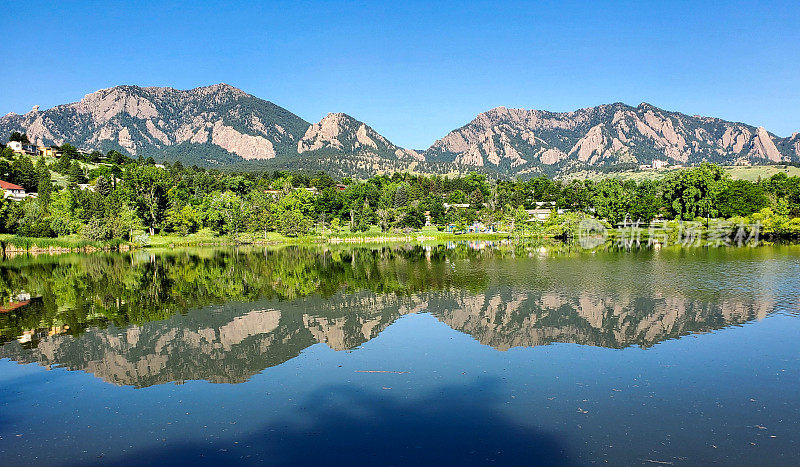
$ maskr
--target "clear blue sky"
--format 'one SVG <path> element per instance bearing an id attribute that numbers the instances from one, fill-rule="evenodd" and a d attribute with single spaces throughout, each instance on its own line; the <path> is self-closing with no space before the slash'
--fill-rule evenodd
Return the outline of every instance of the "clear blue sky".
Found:
<path id="1" fill-rule="evenodd" d="M 424 149 L 436 139 L 471 120 L 478 113 L 500 105 L 561 111 L 620 101 L 634 105 L 644 101 L 671 110 L 708 115 L 763 126 L 782 137 L 800 130 L 800 1 L 761 2 L 643 1 L 625 2 L 395 2 L 75 2 L 5 2 L 0 20 L 0 115 L 10 111 L 24 113 L 37 104 L 43 108 L 74 101 L 95 90 L 121 84 L 190 88 L 224 81 L 284 107 L 313 123 L 329 112 L 345 112 L 364 121 L 398 145 Z"/>

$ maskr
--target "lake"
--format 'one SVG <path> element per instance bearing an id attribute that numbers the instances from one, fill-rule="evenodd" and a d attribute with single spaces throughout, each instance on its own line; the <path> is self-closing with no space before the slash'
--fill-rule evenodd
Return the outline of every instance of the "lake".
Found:
<path id="1" fill-rule="evenodd" d="M 289 247 L 206 249 L 10 258 L 0 263 L 0 463 L 5 464 L 312 464 L 511 464 L 582 465 L 596 463 L 662 465 L 719 463 L 725 465 L 798 465 L 800 456 L 800 247 L 788 245 L 749 247 L 581 251 L 566 245 L 463 242 L 440 245 Z"/>

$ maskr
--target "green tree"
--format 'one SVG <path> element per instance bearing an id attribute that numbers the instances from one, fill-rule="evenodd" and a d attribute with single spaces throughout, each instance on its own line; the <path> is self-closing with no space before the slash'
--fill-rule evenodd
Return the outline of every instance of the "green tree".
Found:
<path id="1" fill-rule="evenodd" d="M 394 195 L 394 207 L 397 208 L 405 207 L 409 203 L 408 188 L 405 184 L 400 184 L 396 189 Z"/>
<path id="2" fill-rule="evenodd" d="M 664 186 L 664 199 L 666 206 L 675 218 L 682 219 L 694 219 L 698 217 L 714 217 L 717 213 L 715 202 L 718 195 L 725 187 L 729 177 L 720 167 L 709 163 L 703 163 L 698 167 L 677 172 L 666 178 Z"/>
<path id="3" fill-rule="evenodd" d="M 27 191 L 32 192 L 37 190 L 38 180 L 38 173 L 30 158 L 26 156 L 19 156 L 11 163 L 12 181 L 20 185 Z"/>
<path id="4" fill-rule="evenodd" d="M 418 203 L 414 206 L 409 206 L 405 211 L 401 219 L 400 224 L 402 227 L 406 227 L 418 230 L 422 228 L 425 224 L 425 216 L 423 210 L 420 208 Z"/>
<path id="5" fill-rule="evenodd" d="M 144 232 L 145 226 L 141 219 L 134 208 L 126 204 L 123 204 L 120 209 L 117 217 L 116 218 L 118 222 L 116 226 L 118 230 L 117 236 L 124 239 L 123 235 L 127 236 L 127 240 L 133 241 Z"/>
<path id="6" fill-rule="evenodd" d="M 339 233 L 341 229 L 341 219 L 337 217 L 336 217 L 331 220 L 330 225 L 331 230 L 336 234 L 340 234 Z"/>
<path id="7" fill-rule="evenodd" d="M 186 205 L 179 209 L 170 209 L 167 214 L 166 222 L 170 230 L 171 230 L 183 236 L 185 236 L 196 232 L 200 225 L 200 214 L 194 206 L 190 205 Z"/>
<path id="8" fill-rule="evenodd" d="M 254 190 L 249 194 L 248 201 L 249 208 L 248 217 L 248 224 L 250 232 L 262 232 L 265 239 L 267 238 L 267 232 L 274 228 L 274 220 L 271 208 L 274 202 L 274 198 L 270 195 L 260 190 Z"/>
<path id="9" fill-rule="evenodd" d="M 430 197 L 426 205 L 427 209 L 430 214 L 432 224 L 440 225 L 444 223 L 445 219 L 445 211 L 443 203 L 440 197 Z"/>
<path id="10" fill-rule="evenodd" d="M 77 157 L 79 153 L 76 147 L 68 143 L 64 143 L 59 148 L 62 153 L 62 157 L 67 156 L 70 160 Z"/>
<path id="11" fill-rule="evenodd" d="M 49 170 L 46 169 L 42 171 L 38 171 L 38 183 L 36 191 L 38 198 L 45 207 L 49 207 L 51 199 L 51 195 L 54 190 L 54 188 Z"/>
<path id="12" fill-rule="evenodd" d="M 245 222 L 246 208 L 245 203 L 237 194 L 231 191 L 226 191 L 215 196 L 212 201 L 211 208 L 222 215 L 224 232 L 229 234 L 235 238 L 245 229 Z"/>
<path id="13" fill-rule="evenodd" d="M 628 209 L 631 203 L 627 197 L 621 181 L 617 179 L 603 179 L 595 185 L 592 202 L 596 210 L 596 214 L 601 218 L 607 219 L 610 223 L 615 224 L 621 222 L 629 212 Z"/>
<path id="14" fill-rule="evenodd" d="M 68 183 L 73 184 L 84 184 L 88 181 L 82 168 L 80 164 L 77 160 L 73 160 L 69 170 L 67 176 Z"/>
<path id="15" fill-rule="evenodd" d="M 660 212 L 662 204 L 658 191 L 658 183 L 652 181 L 646 180 L 637 185 L 634 181 L 625 185 L 625 190 L 632 194 L 631 199 L 627 207 L 627 211 L 631 218 L 634 222 L 639 221 L 643 223 L 648 223 L 654 219 Z"/>
<path id="16" fill-rule="evenodd" d="M 280 212 L 277 221 L 279 233 L 289 237 L 295 237 L 307 234 L 311 227 L 311 223 L 309 219 L 302 214 L 298 209 L 285 209 Z"/>
<path id="17" fill-rule="evenodd" d="M 150 232 L 150 236 L 154 234 L 156 229 L 161 229 L 168 203 L 167 192 L 170 182 L 167 171 L 150 165 L 131 164 L 127 166 L 126 170 L 123 175 L 124 184 L 123 189 L 125 201 L 136 207 L 139 217 L 143 219 Z"/>
<path id="18" fill-rule="evenodd" d="M 27 136 L 27 134 L 14 131 L 16 132 L 12 132 L 9 138 L 9 142 L 19 142 L 25 144 L 30 144 L 30 142 Z"/>
<path id="19" fill-rule="evenodd" d="M 721 216 L 728 218 L 736 216 L 747 216 L 759 211 L 769 206 L 769 200 L 766 196 L 762 187 L 746 180 L 735 180 L 729 182 L 725 188 L 719 193 L 717 201 L 717 210 Z"/>
<path id="20" fill-rule="evenodd" d="M 513 215 L 514 227 L 514 232 L 518 232 L 524 234 L 528 221 L 530 217 L 525 210 L 523 206 L 518 206 Z"/>

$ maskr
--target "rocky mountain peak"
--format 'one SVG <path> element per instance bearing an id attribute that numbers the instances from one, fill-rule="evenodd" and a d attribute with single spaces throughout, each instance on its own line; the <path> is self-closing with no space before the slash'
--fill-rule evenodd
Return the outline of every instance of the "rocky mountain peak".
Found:
<path id="1" fill-rule="evenodd" d="M 509 173 L 557 173 L 566 169 L 623 164 L 649 164 L 658 159 L 677 164 L 694 164 L 704 161 L 731 163 L 742 161 L 761 162 L 786 162 L 800 159 L 800 152 L 785 139 L 777 138 L 764 129 L 708 117 L 693 117 L 676 112 L 667 111 L 644 102 L 635 107 L 617 103 L 558 113 L 536 110 L 495 108 L 479 115 L 467 125 L 455 130 L 436 142 L 424 153 L 427 159 L 494 168 Z"/>
<path id="2" fill-rule="evenodd" d="M 325 128 L 338 133 L 336 134 L 341 134 L 341 132 L 346 131 L 350 128 L 358 127 L 366 124 L 359 121 L 353 117 L 345 113 L 338 112 L 334 113 L 333 112 L 327 114 L 318 124 Z"/>
<path id="3" fill-rule="evenodd" d="M 297 141 L 309 124 L 290 112 L 270 102 L 259 99 L 225 83 L 214 85 L 186 90 L 163 87 L 143 87 L 132 85 L 122 85 L 95 91 L 77 102 L 58 106 L 44 111 L 33 111 L 21 116 L 10 115 L 0 119 L 0 134 L 15 131 L 26 131 L 33 142 L 41 144 L 62 144 L 67 141 L 80 147 L 105 151 L 113 149 L 122 151 L 134 156 L 144 154 L 164 157 L 170 154 L 198 154 L 190 157 L 182 156 L 184 162 L 196 162 L 192 157 L 199 157 L 202 165 L 245 159 L 270 159 L 279 155 L 292 154 Z"/>
<path id="4" fill-rule="evenodd" d="M 276 167 L 335 168 L 342 176 L 408 169 L 415 162 L 423 162 L 435 170 L 449 171 L 481 167 L 509 175 L 557 174 L 572 170 L 595 169 L 620 165 L 633 167 L 659 160 L 672 164 L 692 165 L 704 161 L 723 163 L 774 163 L 800 161 L 800 135 L 782 139 L 762 128 L 710 117 L 694 116 L 664 110 L 644 101 L 635 107 L 618 102 L 564 112 L 498 106 L 479 114 L 467 124 L 447 134 L 422 153 L 397 146 L 366 124 L 345 113 L 330 113 L 313 125 L 271 102 L 262 100 L 224 82 L 187 90 L 164 87 L 117 86 L 92 92 L 77 102 L 43 110 L 37 106 L 24 115 L 9 113 L 0 119 L 0 139 L 14 131 L 26 132 L 34 143 L 49 145 L 69 142 L 79 147 L 104 151 L 114 149 L 136 156 L 140 155 L 207 166 L 253 160 L 277 159 Z"/>
<path id="5" fill-rule="evenodd" d="M 321 151 L 343 154 L 348 153 L 381 157 L 422 160 L 420 153 L 398 147 L 364 123 L 345 113 L 329 113 L 319 122 L 310 126 L 298 143 L 297 152 L 301 154 L 310 152 Z"/>

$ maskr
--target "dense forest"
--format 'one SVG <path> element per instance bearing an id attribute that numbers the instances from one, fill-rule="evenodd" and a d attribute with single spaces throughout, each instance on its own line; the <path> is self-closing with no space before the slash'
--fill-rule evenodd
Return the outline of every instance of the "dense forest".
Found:
<path id="1" fill-rule="evenodd" d="M 451 225 L 458 230 L 479 221 L 508 231 L 523 224 L 535 225 L 526 209 L 543 208 L 554 209 L 550 224 L 561 222 L 567 217 L 595 217 L 614 225 L 629 219 L 645 223 L 658 219 L 692 220 L 720 218 L 762 223 L 769 234 L 790 235 L 800 234 L 800 178 L 779 174 L 757 182 L 731 179 L 722 168 L 708 163 L 668 174 L 661 179 L 638 182 L 615 179 L 559 181 L 544 177 L 523 180 L 492 179 L 477 173 L 454 177 L 396 172 L 360 180 L 347 178 L 335 179 L 325 173 L 253 172 L 230 172 L 173 164 L 157 165 L 152 158 L 134 160 L 118 152 L 82 154 L 66 143 L 59 158 L 24 156 L 5 148 L 0 151 L 0 179 L 20 185 L 35 196 L 20 201 L 0 200 L 0 231 L 27 237 L 50 237 L 76 235 L 91 240 L 113 240 L 138 241 L 156 233 L 186 235 L 202 231 L 209 234 L 236 236 L 246 232 L 265 236 L 273 230 L 290 237 L 316 232 L 365 231 L 376 225 L 383 231 L 407 231 L 421 228 L 428 222 L 441 228 Z"/>

